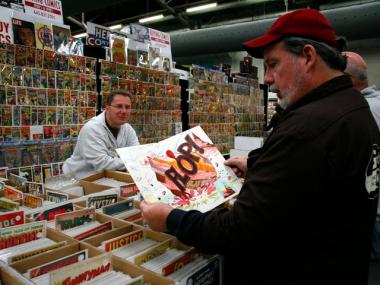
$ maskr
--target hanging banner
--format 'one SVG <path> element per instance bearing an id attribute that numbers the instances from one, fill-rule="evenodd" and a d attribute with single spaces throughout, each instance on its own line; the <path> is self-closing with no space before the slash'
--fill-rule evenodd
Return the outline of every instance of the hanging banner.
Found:
<path id="1" fill-rule="evenodd" d="M 111 32 L 109 28 L 90 22 L 87 22 L 87 31 L 88 37 L 87 35 L 86 41 L 87 45 L 96 46 L 106 47 L 110 47 L 110 32 Z"/>
<path id="2" fill-rule="evenodd" d="M 0 42 L 11 43 L 13 43 L 12 22 L 11 23 L 10 9 L 4 8 L 2 7 L 0 10 Z"/>
<path id="3" fill-rule="evenodd" d="M 59 23 L 63 24 L 62 4 L 60 0 L 23 0 L 24 3 L 25 13 L 30 15 L 37 16 L 46 20 L 49 22 L 53 21 Z"/>

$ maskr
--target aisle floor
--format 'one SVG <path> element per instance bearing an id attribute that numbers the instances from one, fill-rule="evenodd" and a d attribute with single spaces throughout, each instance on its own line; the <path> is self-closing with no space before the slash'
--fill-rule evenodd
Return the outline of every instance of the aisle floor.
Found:
<path id="1" fill-rule="evenodd" d="M 380 285 L 380 262 L 372 262 L 370 263 L 370 267 L 369 278 L 368 285 Z"/>

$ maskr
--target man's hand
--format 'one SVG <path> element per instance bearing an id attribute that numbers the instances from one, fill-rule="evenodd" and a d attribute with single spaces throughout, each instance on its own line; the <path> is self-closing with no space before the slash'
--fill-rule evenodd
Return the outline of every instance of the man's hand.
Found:
<path id="1" fill-rule="evenodd" d="M 146 222 L 152 230 L 156 231 L 160 231 L 162 232 L 166 231 L 166 221 L 169 214 L 173 208 L 167 204 L 161 203 L 148 203 L 144 201 L 140 203 L 140 208 L 144 222 Z"/>
<path id="2" fill-rule="evenodd" d="M 247 170 L 247 157 L 241 156 L 235 156 L 225 161 L 225 165 L 231 167 L 234 172 L 239 178 L 243 178 L 246 176 Z"/>

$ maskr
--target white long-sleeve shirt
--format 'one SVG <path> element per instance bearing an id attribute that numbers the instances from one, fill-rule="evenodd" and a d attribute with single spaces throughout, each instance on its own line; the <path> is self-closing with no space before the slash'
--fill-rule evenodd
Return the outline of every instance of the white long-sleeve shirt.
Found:
<path id="1" fill-rule="evenodd" d="M 125 166 L 121 159 L 117 155 L 115 149 L 129 146 L 140 145 L 135 130 L 127 123 L 122 125 L 116 139 L 107 126 L 105 120 L 105 111 L 99 115 L 93 118 L 83 126 L 79 134 L 77 143 L 71 157 L 66 160 L 63 166 L 63 170 L 64 174 L 70 175 L 77 179 L 81 179 L 94 173 L 97 171 L 106 170 L 124 170 Z"/>

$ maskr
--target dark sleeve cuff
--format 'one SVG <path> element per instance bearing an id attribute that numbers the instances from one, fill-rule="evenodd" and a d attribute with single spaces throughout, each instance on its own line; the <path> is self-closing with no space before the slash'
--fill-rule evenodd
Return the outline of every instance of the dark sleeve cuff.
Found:
<path id="1" fill-rule="evenodd" d="M 183 218 L 186 214 L 187 212 L 183 210 L 179 209 L 173 209 L 169 214 L 167 218 L 166 225 L 167 229 L 167 233 L 168 233 L 172 235 L 176 235 L 176 232 L 177 234 L 181 222 Z"/>

